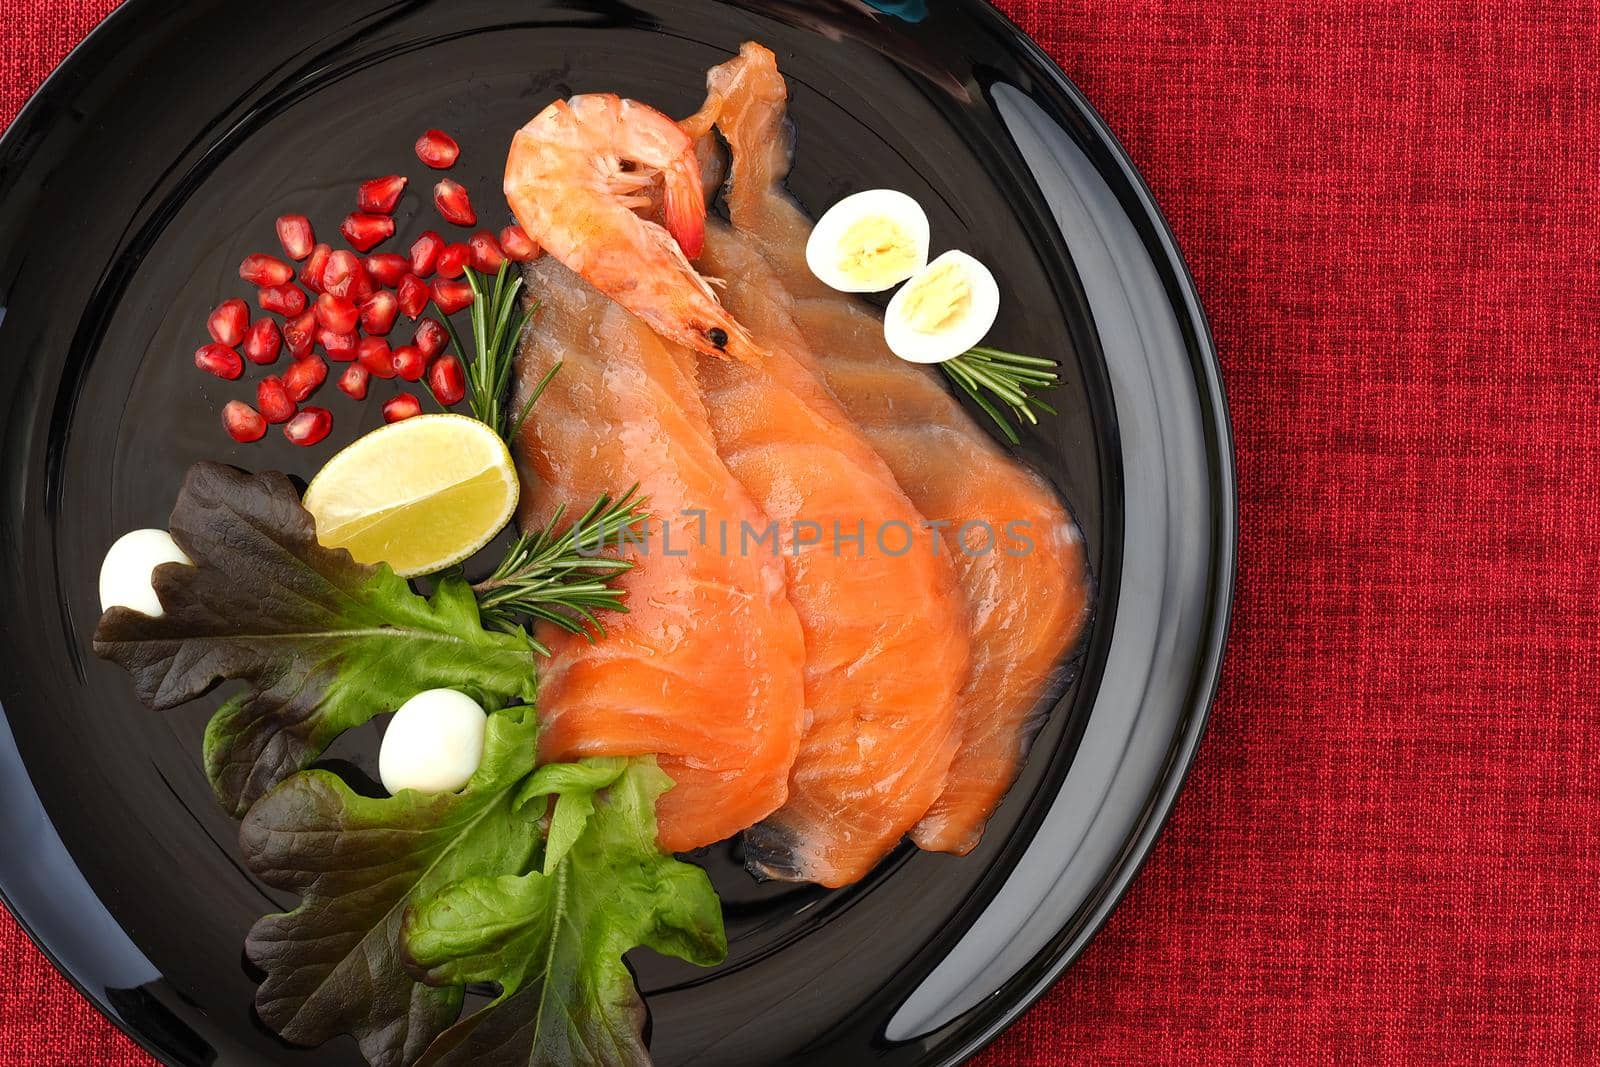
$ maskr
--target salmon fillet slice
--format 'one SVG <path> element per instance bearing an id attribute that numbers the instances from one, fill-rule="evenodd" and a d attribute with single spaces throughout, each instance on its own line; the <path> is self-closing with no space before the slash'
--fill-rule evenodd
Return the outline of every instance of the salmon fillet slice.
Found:
<path id="1" fill-rule="evenodd" d="M 805 721 L 803 635 L 786 593 L 782 562 L 767 555 L 727 553 L 698 537 L 703 511 L 706 522 L 764 527 L 768 520 L 718 456 L 696 382 L 697 356 L 662 341 L 643 324 L 548 256 L 526 269 L 529 290 L 542 306 L 518 353 L 516 411 L 535 384 L 558 362 L 562 365 L 517 436 L 515 448 L 525 483 L 518 519 L 525 529 L 544 525 L 563 504 L 569 521 L 602 494 L 617 494 L 637 482 L 652 514 L 649 547 L 626 550 L 637 564 L 620 579 L 628 612 L 603 614 L 606 636 L 594 643 L 545 623 L 536 634 L 553 652 L 541 676 L 541 760 L 654 754 L 676 784 L 657 804 L 659 841 L 669 851 L 687 850 L 731 837 L 783 805 Z"/>
<path id="2" fill-rule="evenodd" d="M 793 157 L 786 122 L 788 91 L 771 52 L 753 43 L 708 75 L 709 101 L 698 118 L 702 128 L 710 115 L 729 144 L 732 170 L 725 195 L 736 235 L 764 257 L 791 300 L 792 315 L 814 359 L 810 366 L 886 464 L 919 512 L 959 535 L 966 523 L 967 551 L 952 556 L 970 613 L 972 666 L 960 703 L 960 742 L 943 792 L 911 833 L 920 848 L 964 854 L 976 846 L 986 823 L 1012 784 L 1045 713 L 1039 705 L 1090 619 L 1092 583 L 1080 533 L 1055 493 L 1040 477 L 1014 460 L 964 411 L 934 369 L 898 360 L 884 342 L 881 316 L 870 305 L 827 288 L 807 269 L 804 252 L 812 223 L 781 187 Z"/>
<path id="3" fill-rule="evenodd" d="M 720 456 L 778 528 L 789 593 L 806 638 L 806 702 L 811 718 L 790 778 L 790 796 L 784 807 L 745 835 L 747 863 L 760 875 L 836 887 L 859 880 L 896 846 L 942 793 L 957 741 L 957 700 L 969 674 L 968 622 L 948 550 L 896 484 L 894 477 L 818 379 L 803 366 L 805 342 L 791 315 L 791 301 L 764 258 L 721 226 L 712 225 L 698 266 L 712 275 L 739 279 L 723 293 L 723 303 L 767 354 L 758 366 L 707 360 L 700 366 L 700 386 Z"/>

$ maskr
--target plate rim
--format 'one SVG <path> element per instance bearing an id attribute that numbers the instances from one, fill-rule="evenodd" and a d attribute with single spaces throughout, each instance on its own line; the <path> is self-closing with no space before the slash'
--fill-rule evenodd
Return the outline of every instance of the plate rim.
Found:
<path id="1" fill-rule="evenodd" d="M 1175 236 L 1149 185 L 1116 135 L 1085 93 L 1037 40 L 990 0 L 970 0 L 978 18 L 987 18 L 1008 43 L 1050 81 L 1049 88 L 1076 111 L 1108 154 L 1144 214 L 1161 254 L 1160 261 L 1173 272 L 1173 285 L 1164 286 L 1190 332 L 1185 340 L 1191 367 L 1199 373 L 1199 407 L 1216 448 L 1209 493 L 1216 511 L 1216 541 L 1211 554 L 1213 572 L 1204 637 L 1181 728 L 1174 736 L 1163 768 L 1115 865 L 1106 872 L 1081 929 L 1062 946 L 1044 948 L 1016 975 L 1028 984 L 966 1040 L 929 1067 L 957 1067 L 993 1043 L 1044 996 L 1103 929 L 1143 869 L 1172 814 L 1207 731 L 1222 679 L 1222 668 L 1232 624 L 1237 582 L 1239 521 L 1237 465 L 1231 414 L 1217 348 L 1194 278 Z"/>
<path id="2" fill-rule="evenodd" d="M 1042 998 L 1102 930 L 1143 869 L 1172 814 L 1207 731 L 1222 678 L 1222 668 L 1232 624 L 1237 584 L 1239 524 L 1237 463 L 1230 407 L 1217 349 L 1192 272 L 1149 185 L 1103 116 L 1055 59 L 1011 17 L 988 0 L 956 0 L 981 22 L 987 20 L 1000 38 L 1049 83 L 1045 87 L 1083 121 L 1135 199 L 1149 231 L 1145 243 L 1153 258 L 1173 274 L 1165 289 L 1184 328 L 1188 362 L 1197 373 L 1199 408 L 1216 453 L 1208 458 L 1215 521 L 1212 574 L 1202 643 L 1197 644 L 1196 670 L 1181 721 L 1162 768 L 1116 863 L 1106 871 L 1078 931 L 1062 945 L 1045 947 L 1016 973 L 1024 986 L 946 1054 L 928 1061 L 928 1067 L 957 1067 L 991 1044 Z M 39 124 L 93 51 L 125 23 L 145 16 L 147 7 L 159 10 L 158 0 L 123 0 L 75 44 L 29 96 L 0 137 L 0 161 Z M 0 903 L 52 968 L 102 1016 L 159 1063 L 168 1063 L 156 1042 L 132 1026 L 68 967 L 0 887 Z"/>
<path id="3" fill-rule="evenodd" d="M 88 52 L 98 47 L 114 27 L 159 0 L 120 0 L 119 5 L 97 22 L 83 38 L 75 44 L 28 97 L 9 124 L 0 134 L 0 163 L 18 142 L 24 140 L 26 130 L 40 123 L 44 117 L 38 114 L 51 106 L 51 98 L 65 91 L 64 84 L 77 73 L 75 68 L 85 63 Z M 56 975 L 64 979 L 97 1013 L 159 1064 L 168 1062 L 152 1039 L 130 1027 L 104 998 L 90 989 L 83 979 L 64 965 L 57 952 L 36 934 L 33 924 L 13 904 L 4 887 L 0 885 L 0 903 L 35 948 L 47 959 Z M 10 727 L 6 722 L 5 731 L 9 740 Z M 5 715 L 0 705 L 0 719 Z"/>

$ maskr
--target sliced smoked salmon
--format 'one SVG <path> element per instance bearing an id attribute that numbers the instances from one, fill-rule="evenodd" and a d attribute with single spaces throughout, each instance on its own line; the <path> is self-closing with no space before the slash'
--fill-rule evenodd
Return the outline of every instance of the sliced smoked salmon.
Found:
<path id="1" fill-rule="evenodd" d="M 713 118 L 732 150 L 727 202 L 736 234 L 765 258 L 791 302 L 790 312 L 815 360 L 809 364 L 891 470 L 920 513 L 957 531 L 967 522 L 967 548 L 952 555 L 971 615 L 972 669 L 961 700 L 961 741 L 944 791 L 911 834 L 922 848 L 965 854 L 975 846 L 986 822 L 1012 783 L 1042 719 L 1041 699 L 1089 620 L 1092 587 L 1081 537 L 1055 493 L 1043 480 L 1011 458 L 969 417 L 933 369 L 904 362 L 887 350 L 880 315 L 867 304 L 824 287 L 807 269 L 804 252 L 812 223 L 781 187 L 791 161 L 791 139 L 786 128 L 787 89 L 770 50 L 747 43 L 738 57 L 709 72 L 707 107 L 686 127 L 695 135 Z M 735 307 L 729 306 L 737 318 L 753 308 Z"/>
<path id="2" fill-rule="evenodd" d="M 659 841 L 674 852 L 729 838 L 783 805 L 805 718 L 802 632 L 786 593 L 783 562 L 767 553 L 726 553 L 698 535 L 704 526 L 763 529 L 769 521 L 719 458 L 696 380 L 700 356 L 662 340 L 639 320 L 547 256 L 526 269 L 530 291 L 542 307 L 517 356 L 518 411 L 527 392 L 556 362 L 562 364 L 515 442 L 525 484 L 519 520 L 526 529 L 543 525 L 562 504 L 570 520 L 599 497 L 638 484 L 653 517 L 648 547 L 629 549 L 638 564 L 620 580 L 629 612 L 605 614 L 606 637 L 593 643 L 548 625 L 537 632 L 553 653 L 541 676 L 541 760 L 654 753 L 677 785 L 658 802 Z"/>
<path id="3" fill-rule="evenodd" d="M 792 316 L 792 302 L 763 257 L 720 225 L 711 226 L 699 267 L 713 276 L 739 279 L 724 292 L 723 303 L 766 354 L 756 365 L 710 360 L 700 366 L 700 384 L 718 453 L 779 529 L 778 546 L 785 564 L 788 590 L 806 638 L 806 702 L 811 718 L 791 775 L 789 799 L 780 810 L 746 834 L 747 863 L 764 876 L 838 886 L 859 880 L 899 842 L 942 793 L 956 746 L 958 699 L 968 677 L 969 641 L 966 611 L 949 552 L 845 413 L 805 365 L 811 358 Z"/>

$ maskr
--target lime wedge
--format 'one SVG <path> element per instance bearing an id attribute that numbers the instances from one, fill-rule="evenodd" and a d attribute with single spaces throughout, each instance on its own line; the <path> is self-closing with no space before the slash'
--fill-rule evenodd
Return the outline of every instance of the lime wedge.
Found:
<path id="1" fill-rule="evenodd" d="M 325 546 L 346 548 L 359 563 L 387 562 L 402 577 L 431 573 L 460 562 L 488 543 L 510 521 L 519 497 L 519 485 L 511 455 L 500 437 L 485 424 L 458 414 L 421 415 L 376 429 L 338 452 L 311 481 L 302 503 L 315 519 L 318 541 Z"/>

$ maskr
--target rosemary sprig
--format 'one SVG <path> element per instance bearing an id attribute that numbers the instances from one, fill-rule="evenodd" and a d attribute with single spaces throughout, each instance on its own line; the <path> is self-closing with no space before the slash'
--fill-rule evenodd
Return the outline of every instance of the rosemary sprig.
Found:
<path id="1" fill-rule="evenodd" d="M 632 567 L 633 562 L 598 553 L 600 549 L 648 517 L 635 485 L 616 500 L 603 495 L 565 531 L 558 533 L 566 508 L 558 508 L 544 529 L 519 535 L 491 576 L 472 585 L 484 625 L 507 631 L 521 630 L 524 620 L 546 620 L 574 634 L 605 634 L 596 612 L 604 610 L 626 612 L 622 592 L 608 583 Z M 516 438 L 533 407 L 562 365 L 551 365 L 512 419 L 509 406 L 515 359 L 523 332 L 539 305 L 519 306 L 523 278 L 503 262 L 490 283 L 470 268 L 463 272 L 475 298 L 469 308 L 473 346 L 470 356 L 449 316 L 434 305 L 465 365 L 468 400 L 474 417 L 491 428 L 509 444 Z M 549 656 L 547 647 L 533 638 L 535 651 Z"/>
<path id="2" fill-rule="evenodd" d="M 509 405 L 515 358 L 525 325 L 538 309 L 537 301 L 524 309 L 519 298 L 524 279 L 505 261 L 490 282 L 469 267 L 464 276 L 475 297 L 469 309 L 473 346 L 470 355 L 449 316 L 439 315 L 465 364 L 468 401 L 474 417 L 493 428 L 508 443 L 516 437 L 533 404 L 560 366 L 556 363 L 540 382 L 515 418 L 510 418 Z"/>
<path id="3" fill-rule="evenodd" d="M 472 586 L 484 623 L 503 630 L 514 630 L 523 617 L 548 621 L 574 634 L 604 635 L 604 627 L 595 613 L 602 610 L 627 612 L 622 592 L 608 583 L 634 566 L 632 561 L 597 554 L 600 547 L 618 542 L 623 534 L 645 521 L 648 515 L 636 484 L 616 499 L 603 495 L 566 529 L 557 534 L 565 509 L 559 507 L 544 530 L 522 534 L 511 547 L 491 576 Z M 537 651 L 548 656 L 548 650 L 535 641 Z"/>
<path id="4" fill-rule="evenodd" d="M 1038 424 L 1034 408 L 1053 415 L 1056 409 L 1034 395 L 1034 391 L 1052 388 L 1058 383 L 1057 362 L 1048 359 L 1023 355 L 987 347 L 975 347 L 960 355 L 940 364 L 945 373 L 995 421 L 1011 444 L 1019 443 L 1019 436 L 994 402 L 1009 408 L 1014 416 L 1031 424 Z"/>

